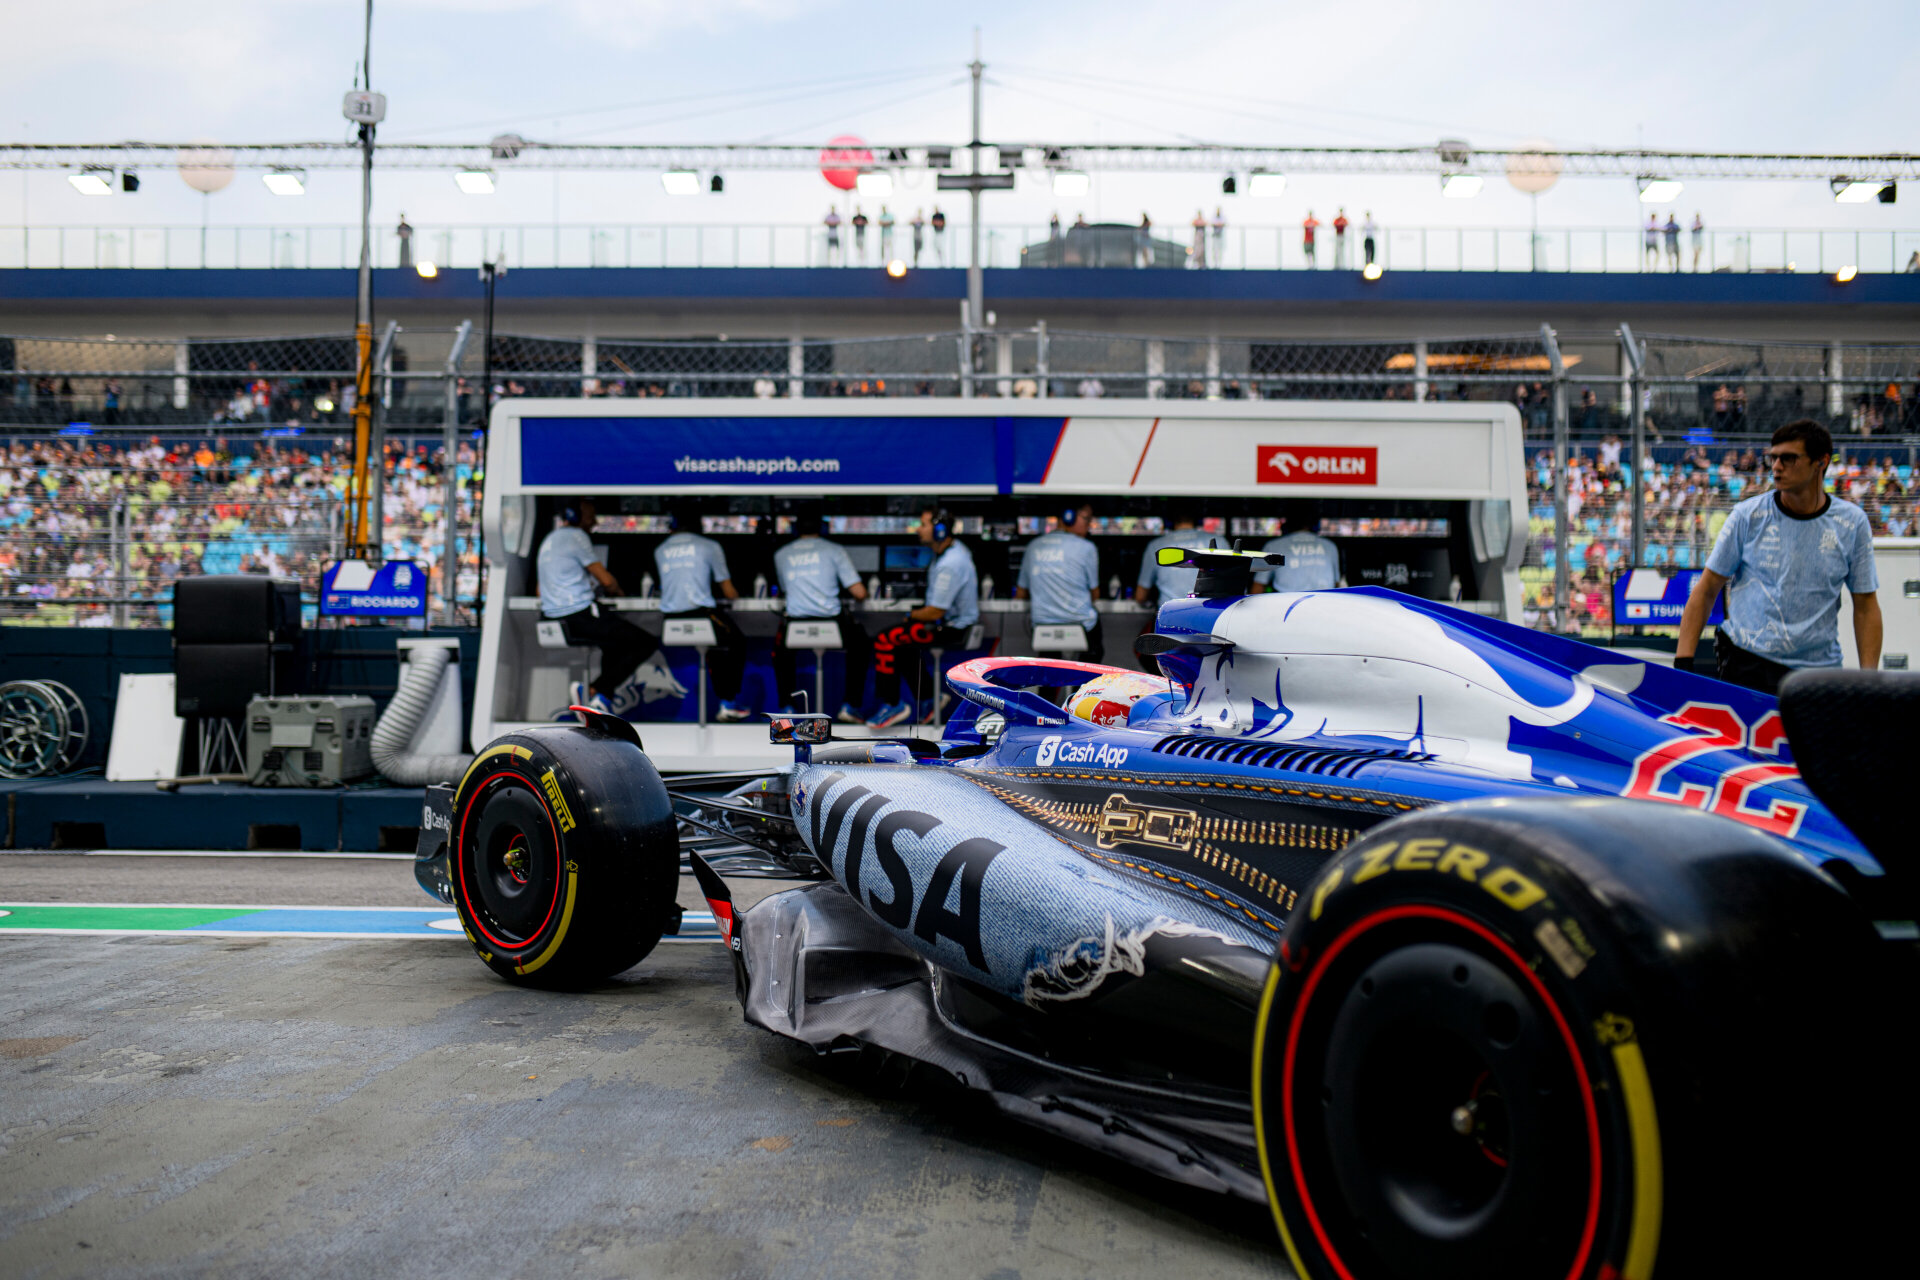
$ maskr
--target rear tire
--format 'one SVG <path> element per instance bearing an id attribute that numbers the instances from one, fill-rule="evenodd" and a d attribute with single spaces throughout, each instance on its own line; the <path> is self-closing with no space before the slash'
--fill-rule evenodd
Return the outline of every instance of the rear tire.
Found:
<path id="1" fill-rule="evenodd" d="M 1778 842 L 1729 821 L 1626 801 L 1533 801 L 1455 806 L 1384 823 L 1329 864 L 1302 894 L 1270 973 L 1255 1035 L 1254 1120 L 1272 1209 L 1301 1277 L 1626 1277 L 1728 1273 L 1780 1273 L 1784 1258 L 1836 1261 L 1856 1247 L 1873 1103 L 1844 1084 L 1873 1076 L 1870 1021 L 1902 1016 L 1870 998 L 1886 958 L 1871 925 L 1838 887 Z M 1849 1207 L 1850 1229 L 1823 1215 Z"/>
<path id="2" fill-rule="evenodd" d="M 585 727 L 555 725 L 504 735 L 477 756 L 456 791 L 453 803 L 449 875 L 460 920 L 483 963 L 509 982 L 536 987 L 571 988 L 590 985 L 631 967 L 652 950 L 675 915 L 680 855 L 670 799 L 650 761 L 633 742 Z"/>

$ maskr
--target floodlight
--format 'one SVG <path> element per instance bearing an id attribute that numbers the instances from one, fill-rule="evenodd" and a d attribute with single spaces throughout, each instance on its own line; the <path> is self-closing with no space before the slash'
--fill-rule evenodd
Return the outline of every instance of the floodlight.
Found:
<path id="1" fill-rule="evenodd" d="M 277 196 L 296 196 L 303 195 L 305 190 L 305 171 L 300 169 L 286 168 L 276 168 L 261 176 L 263 183 L 269 191 Z"/>
<path id="2" fill-rule="evenodd" d="M 137 174 L 130 171 L 121 173 L 121 190 L 126 193 L 137 193 L 140 186 L 140 180 Z"/>
<path id="3" fill-rule="evenodd" d="M 1642 176 L 1637 181 L 1640 193 L 1639 198 L 1642 203 L 1656 204 L 1669 202 L 1675 199 L 1683 189 L 1683 184 L 1678 180 L 1646 176 Z"/>
<path id="4" fill-rule="evenodd" d="M 1868 180 L 1853 180 L 1845 178 L 1833 178 L 1830 185 L 1837 203 L 1868 203 L 1879 197 L 1882 191 L 1888 184 L 1880 181 Z"/>
<path id="5" fill-rule="evenodd" d="M 1835 282 L 1839 284 L 1846 284 L 1852 282 L 1858 274 L 1858 266 L 1849 264 L 1841 267 L 1834 275 Z"/>
<path id="6" fill-rule="evenodd" d="M 907 273 L 907 265 L 903 260 L 893 259 L 886 265 L 886 272 L 891 278 L 898 279 L 904 278 Z"/>
<path id="7" fill-rule="evenodd" d="M 884 172 L 864 172 L 857 175 L 856 186 L 860 196 L 877 199 L 890 197 L 893 193 L 893 180 L 891 174 Z"/>
<path id="8" fill-rule="evenodd" d="M 456 183 L 462 192 L 468 194 L 492 194 L 495 189 L 494 173 L 488 169 L 466 169 L 456 173 L 455 177 Z"/>
<path id="9" fill-rule="evenodd" d="M 1226 175 L 1221 184 L 1221 191 L 1223 195 L 1232 195 L 1237 194 L 1237 179 L 1232 173 Z"/>
<path id="10" fill-rule="evenodd" d="M 696 172 L 682 169 L 665 171 L 660 177 L 666 193 L 673 196 L 689 196 L 697 194 L 700 188 L 700 182 Z"/>
<path id="11" fill-rule="evenodd" d="M 1383 270 L 1378 262 L 1369 262 L 1364 267 L 1361 274 L 1364 280 L 1371 282 L 1377 281 L 1382 278 Z"/>
<path id="12" fill-rule="evenodd" d="M 709 191 L 714 194 L 723 194 L 725 190 L 725 183 L 722 175 L 715 173 L 711 178 L 709 184 Z"/>
<path id="13" fill-rule="evenodd" d="M 1454 173 L 1444 177 L 1442 183 L 1443 197 L 1460 199 L 1473 198 L 1479 194 L 1484 184 L 1484 179 L 1477 175 L 1464 173 Z"/>
<path id="14" fill-rule="evenodd" d="M 416 264 L 416 272 L 422 279 L 435 279 L 438 274 L 438 269 L 435 263 L 429 260 L 422 260 Z"/>
<path id="15" fill-rule="evenodd" d="M 1074 199 L 1085 197 L 1090 190 L 1090 176 L 1083 171 L 1073 170 L 1055 170 L 1052 176 L 1052 190 L 1055 198 Z"/>
<path id="16" fill-rule="evenodd" d="M 1254 171 L 1249 177 L 1249 193 L 1256 197 L 1278 197 L 1284 193 L 1286 181 L 1284 174 L 1261 171 Z"/>
<path id="17" fill-rule="evenodd" d="M 111 168 L 89 167 L 69 176 L 69 181 L 82 195 L 103 196 L 111 193 L 114 172 Z"/>

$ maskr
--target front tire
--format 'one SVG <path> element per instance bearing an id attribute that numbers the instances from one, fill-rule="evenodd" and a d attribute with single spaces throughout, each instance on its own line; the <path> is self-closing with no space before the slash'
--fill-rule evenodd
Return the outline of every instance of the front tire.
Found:
<path id="1" fill-rule="evenodd" d="M 679 871 L 678 843 L 670 800 L 653 765 L 633 742 L 586 727 L 555 725 L 504 735 L 477 756 L 456 791 L 453 803 L 449 877 L 459 918 L 478 955 L 495 973 L 515 984 L 553 988 L 588 986 L 631 967 L 652 950 L 674 917 Z"/>
<path id="2" fill-rule="evenodd" d="M 1873 928 L 1836 885 L 1777 842 L 1724 820 L 1625 801 L 1530 801 L 1458 806 L 1385 823 L 1329 864 L 1301 896 L 1269 976 L 1255 1035 L 1254 1119 L 1269 1196 L 1282 1239 L 1302 1277 L 1644 1278 L 1727 1271 L 1740 1256 L 1770 1275 L 1785 1256 L 1825 1257 L 1847 1245 L 1826 1231 L 1821 1207 L 1844 1205 L 1858 1110 L 1827 1083 L 1861 1071 L 1868 1001 L 1881 954 Z"/>

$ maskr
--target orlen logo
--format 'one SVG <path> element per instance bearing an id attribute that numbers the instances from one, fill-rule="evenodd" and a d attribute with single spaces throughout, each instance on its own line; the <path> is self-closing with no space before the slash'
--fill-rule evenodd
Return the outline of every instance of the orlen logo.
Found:
<path id="1" fill-rule="evenodd" d="M 1328 484 L 1377 485 L 1377 446 L 1349 447 L 1286 445 L 1263 445 L 1257 447 L 1257 482 L 1264 484 Z"/>
<path id="2" fill-rule="evenodd" d="M 1056 764 L 1096 765 L 1101 767 L 1116 768 L 1124 766 L 1130 752 L 1127 748 L 1092 742 L 1064 742 L 1059 735 L 1048 735 L 1039 745 L 1036 755 L 1036 767 L 1046 767 Z"/>

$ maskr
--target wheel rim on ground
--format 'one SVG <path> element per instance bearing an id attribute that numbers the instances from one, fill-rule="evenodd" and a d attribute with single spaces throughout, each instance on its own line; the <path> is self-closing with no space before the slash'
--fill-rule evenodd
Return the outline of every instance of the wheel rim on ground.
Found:
<path id="1" fill-rule="evenodd" d="M 1298 1196 L 1323 1252 L 1342 1276 L 1555 1276 L 1579 1274 L 1590 1256 L 1598 1207 L 1597 1112 L 1577 1044 L 1551 995 L 1505 944 L 1470 919 L 1445 909 L 1425 909 L 1397 920 L 1360 920 L 1327 950 L 1296 1006 L 1288 1036 L 1283 1107 Z"/>
<path id="2" fill-rule="evenodd" d="M 509 951 L 525 949 L 545 931 L 558 903 L 561 862 L 554 825 L 543 799 L 518 774 L 502 773 L 482 784 L 468 807 L 461 839 L 460 891 L 476 926 L 491 945 Z"/>

